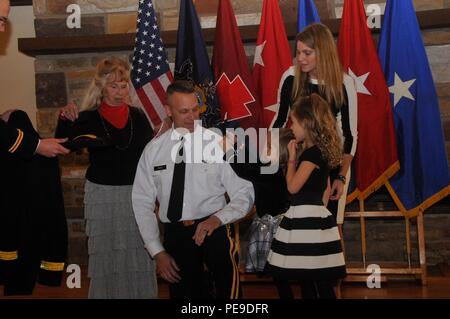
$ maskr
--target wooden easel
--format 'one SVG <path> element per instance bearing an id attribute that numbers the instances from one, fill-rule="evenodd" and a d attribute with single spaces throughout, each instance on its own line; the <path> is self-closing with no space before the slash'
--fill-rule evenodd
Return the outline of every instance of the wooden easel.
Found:
<path id="1" fill-rule="evenodd" d="M 407 265 L 400 267 L 386 266 L 381 265 L 381 273 L 382 281 L 386 281 L 388 275 L 419 277 L 422 285 L 427 285 L 427 275 L 426 258 L 423 211 L 416 217 L 417 221 L 418 251 L 419 251 L 419 267 L 413 267 L 411 259 L 412 249 L 410 231 L 411 230 L 410 219 L 406 218 L 400 211 L 365 211 L 364 201 L 360 201 L 360 212 L 345 212 L 345 218 L 360 219 L 361 237 L 362 266 L 347 265 L 347 272 L 348 275 L 346 281 L 366 281 L 369 274 L 367 270 L 368 263 L 367 258 L 366 225 L 365 218 L 405 218 L 406 240 L 406 245 L 408 260 Z M 246 274 L 241 264 L 240 278 L 244 282 L 251 282 L 270 281 L 270 278 L 260 278 L 254 274 Z M 235 225 L 235 242 L 240 252 L 240 236 L 239 221 Z M 252 218 L 255 213 L 255 209 L 243 219 L 245 220 Z M 344 249 L 345 254 L 345 245 L 343 245 Z"/>
<path id="2" fill-rule="evenodd" d="M 419 259 L 419 267 L 412 267 L 411 256 L 412 250 L 411 246 L 410 225 L 410 219 L 405 217 L 400 211 L 365 211 L 364 205 L 364 201 L 360 200 L 359 204 L 361 208 L 359 212 L 345 212 L 345 218 L 359 218 L 361 231 L 361 241 L 362 267 L 352 266 L 351 265 L 347 267 L 348 281 L 366 281 L 368 275 L 370 275 L 367 270 L 368 263 L 367 260 L 366 227 L 365 218 L 371 218 L 375 217 L 380 218 L 396 218 L 401 217 L 405 218 L 406 237 L 408 261 L 408 265 L 403 267 L 391 267 L 393 266 L 384 267 L 380 264 L 382 280 L 385 280 L 387 275 L 408 276 L 420 277 L 422 285 L 427 285 L 427 271 L 426 264 L 425 241 L 424 231 L 423 212 L 420 212 L 417 217 L 417 228 Z"/>

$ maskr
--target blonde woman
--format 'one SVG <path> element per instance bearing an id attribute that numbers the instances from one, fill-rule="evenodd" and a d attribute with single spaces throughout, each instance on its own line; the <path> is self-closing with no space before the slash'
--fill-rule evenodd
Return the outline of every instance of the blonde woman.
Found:
<path id="1" fill-rule="evenodd" d="M 87 221 L 86 230 L 88 236 L 89 262 L 88 276 L 90 277 L 89 298 L 157 298 L 157 287 L 154 263 L 145 249 L 134 216 L 131 199 L 131 192 L 138 161 L 145 146 L 151 140 L 153 132 L 144 114 L 140 109 L 129 106 L 129 66 L 125 61 L 115 58 L 108 58 L 100 61 L 97 66 L 95 76 L 83 102 L 80 113 L 76 105 L 70 104 L 61 109 L 56 136 L 70 138 L 68 145 L 72 150 L 84 147 L 88 147 L 90 163 L 86 174 L 85 197 L 85 217 Z"/>
<path id="2" fill-rule="evenodd" d="M 345 277 L 346 273 L 339 232 L 336 223 L 329 210 L 324 206 L 323 195 L 328 183 L 329 170 L 340 165 L 342 161 L 342 151 L 341 140 L 337 133 L 334 116 L 330 111 L 328 103 L 317 94 L 312 94 L 311 97 L 301 98 L 294 105 L 290 115 L 292 123 L 291 128 L 295 138 L 291 140 L 287 147 L 289 153 L 286 175 L 286 183 L 291 206 L 288 211 L 284 214 L 274 237 L 268 257 L 266 269 L 274 278 L 281 298 L 293 298 L 289 281 L 295 281 L 300 282 L 302 297 L 311 299 L 324 298 L 329 299 L 336 298 L 333 287 L 334 281 Z M 298 147 L 302 143 L 302 152 L 298 158 Z"/>
<path id="3" fill-rule="evenodd" d="M 303 97 L 316 93 L 328 102 L 336 118 L 338 131 L 343 139 L 343 160 L 341 165 L 330 172 L 331 186 L 331 194 L 328 207 L 337 220 L 337 224 L 342 224 L 343 220 L 350 173 L 351 162 L 356 152 L 357 140 L 357 95 L 353 79 L 343 72 L 334 39 L 330 30 L 324 24 L 312 24 L 296 36 L 296 68 L 292 91 L 292 100 L 295 101 Z"/>

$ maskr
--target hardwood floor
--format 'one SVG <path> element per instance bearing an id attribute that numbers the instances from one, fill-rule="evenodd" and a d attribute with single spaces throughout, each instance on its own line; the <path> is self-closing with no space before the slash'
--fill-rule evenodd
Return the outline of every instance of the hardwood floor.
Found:
<path id="1" fill-rule="evenodd" d="M 440 268 L 439 273 L 428 276 L 428 286 L 423 286 L 418 282 L 402 280 L 383 282 L 380 289 L 368 289 L 365 283 L 350 283 L 346 282 L 341 285 L 341 299 L 450 299 L 450 266 L 445 266 Z M 23 296 L 3 297 L 3 287 L 0 285 L 0 299 L 83 299 L 87 298 L 88 290 L 88 280 L 85 275 L 87 269 L 82 269 L 83 276 L 80 289 L 70 289 L 64 284 L 60 287 L 56 288 L 37 285 L 32 296 Z M 252 282 L 246 281 L 242 283 L 244 299 L 278 299 L 277 290 L 269 279 L 264 281 Z M 165 282 L 160 282 L 159 289 L 159 295 L 161 299 L 166 299 L 169 297 L 168 286 Z M 300 297 L 299 287 L 295 287 L 296 297 Z"/>

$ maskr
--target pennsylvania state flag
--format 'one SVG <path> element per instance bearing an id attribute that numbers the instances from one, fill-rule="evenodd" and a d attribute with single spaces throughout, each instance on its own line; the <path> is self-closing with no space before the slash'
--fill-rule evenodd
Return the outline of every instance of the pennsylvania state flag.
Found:
<path id="1" fill-rule="evenodd" d="M 216 94 L 215 82 L 204 41 L 200 23 L 194 6 L 191 0 L 181 0 L 177 41 L 175 72 L 175 80 L 188 80 L 194 84 L 199 100 L 201 108 L 201 118 L 205 127 L 212 127 L 218 125 L 220 120 L 219 113 L 218 100 Z"/>
<path id="2" fill-rule="evenodd" d="M 379 55 L 391 95 L 398 148 L 398 153 L 401 167 L 399 172 L 391 178 L 387 186 L 398 207 L 406 216 L 411 217 L 415 216 L 449 194 L 450 188 L 449 172 L 441 123 L 438 100 L 432 76 L 413 5 L 412 0 L 387 0 L 385 16 L 379 44 Z"/>

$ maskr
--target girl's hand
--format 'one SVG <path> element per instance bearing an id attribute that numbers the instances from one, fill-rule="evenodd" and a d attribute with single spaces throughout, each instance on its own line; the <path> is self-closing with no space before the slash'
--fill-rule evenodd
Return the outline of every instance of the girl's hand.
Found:
<path id="1" fill-rule="evenodd" d="M 77 106 L 72 102 L 60 109 L 60 118 L 63 119 L 69 120 L 73 122 L 74 121 L 79 118 L 78 117 L 79 111 Z"/>
<path id="2" fill-rule="evenodd" d="M 294 139 L 289 142 L 288 147 L 289 160 L 294 160 L 296 159 L 297 151 L 297 143 L 295 139 Z"/>

